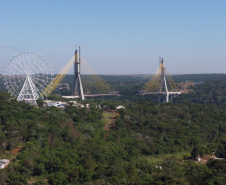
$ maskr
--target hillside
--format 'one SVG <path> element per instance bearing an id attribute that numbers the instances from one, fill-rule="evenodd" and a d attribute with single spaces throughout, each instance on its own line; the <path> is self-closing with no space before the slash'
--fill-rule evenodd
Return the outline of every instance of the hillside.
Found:
<path id="1" fill-rule="evenodd" d="M 0 170 L 0 184 L 32 184 L 36 185 L 41 184 L 99 184 L 188 184 L 226 184 L 226 161 L 212 159 L 205 163 L 195 163 L 195 157 L 213 154 L 220 158 L 226 158 L 226 111 L 224 97 L 226 93 L 224 80 L 208 80 L 202 84 L 189 87 L 192 91 L 182 96 L 177 97 L 173 103 L 160 103 L 150 102 L 148 97 L 141 98 L 129 93 L 124 98 L 107 100 L 102 99 L 96 100 L 84 100 L 90 104 L 90 108 L 78 108 L 70 105 L 63 109 L 52 107 L 36 107 L 11 99 L 7 93 L 0 91 L 0 159 L 8 157 L 11 161 L 7 168 Z M 125 87 L 131 87 L 138 81 L 134 80 L 130 84 L 122 81 Z M 124 104 L 126 109 L 115 110 L 115 106 Z M 109 128 L 105 126 L 111 121 L 115 122 Z"/>

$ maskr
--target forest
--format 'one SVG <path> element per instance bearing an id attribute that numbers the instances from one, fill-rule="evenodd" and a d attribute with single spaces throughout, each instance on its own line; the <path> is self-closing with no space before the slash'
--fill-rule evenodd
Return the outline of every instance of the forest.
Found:
<path id="1" fill-rule="evenodd" d="M 92 184 L 96 185 L 107 184 L 133 184 L 174 185 L 178 184 L 185 185 L 226 185 L 226 179 L 226 123 L 226 74 L 193 74 L 191 75 L 176 75 L 172 77 L 181 90 L 184 83 L 189 84 L 185 87 L 190 91 L 173 98 L 173 102 L 165 103 L 159 103 L 156 96 L 145 95 L 140 97 L 136 94 L 148 80 L 150 76 L 103 76 L 104 79 L 120 92 L 121 96 L 117 97 L 87 99 L 79 103 L 90 104 L 89 108 L 78 108 L 71 104 L 62 109 L 54 107 L 43 107 L 43 100 L 38 101 L 38 106 L 33 106 L 23 102 L 18 102 L 5 91 L 3 81 L 0 82 L 0 159 L 11 159 L 8 167 L 0 170 L 0 184 L 7 185 L 26 185 L 30 184 L 37 185 L 65 185 Z M 57 99 L 64 94 L 70 94 L 69 90 L 64 90 L 57 89 L 50 99 Z M 221 160 L 211 158 L 205 163 L 196 161 L 197 156 L 205 157 L 214 155 Z M 72 85 L 72 75 L 67 75 L 63 82 Z M 123 105 L 126 109 L 115 109 L 119 105 Z M 203 81 L 199 84 L 189 83 Z M 106 130 L 106 124 L 110 125 Z"/>

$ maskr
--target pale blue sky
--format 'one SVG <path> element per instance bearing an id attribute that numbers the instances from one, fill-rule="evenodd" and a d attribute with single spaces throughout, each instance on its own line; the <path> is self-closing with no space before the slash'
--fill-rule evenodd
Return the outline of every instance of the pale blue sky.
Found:
<path id="1" fill-rule="evenodd" d="M 222 0 L 78 0 L 31 0 L 0 0 L 0 74 L 3 74 L 4 67 L 12 56 L 21 51 L 36 51 L 44 55 L 51 63 L 54 69 L 54 73 L 58 73 L 73 55 L 75 48 L 72 44 L 81 43 L 87 47 L 82 48 L 82 56 L 98 73 L 105 74 L 149 74 L 154 72 L 158 66 L 158 56 L 164 57 L 166 67 L 171 74 L 212 73 L 226 73 L 226 1 Z"/>

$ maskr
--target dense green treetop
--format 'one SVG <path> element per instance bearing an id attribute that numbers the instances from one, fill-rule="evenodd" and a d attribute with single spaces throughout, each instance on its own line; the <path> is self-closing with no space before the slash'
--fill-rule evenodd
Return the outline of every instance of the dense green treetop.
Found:
<path id="1" fill-rule="evenodd" d="M 10 165 L 5 169 L 0 171 L 0 184 L 27 184 L 30 178 L 35 179 L 35 184 L 135 184 L 222 184 L 226 182 L 225 168 L 226 164 L 225 160 L 209 160 L 207 164 L 195 163 L 194 159 L 199 155 L 212 154 L 222 158 L 226 158 L 226 130 L 225 83 L 223 79 L 225 75 L 219 75 L 217 79 L 205 81 L 201 84 L 189 87 L 192 91 L 185 95 L 179 96 L 169 103 L 155 103 L 154 98 L 149 96 L 137 97 L 136 92 L 142 86 L 143 82 L 139 82 L 143 77 L 133 77 L 133 81 L 128 83 L 127 77 L 119 83 L 114 82 L 113 77 L 109 77 L 112 84 L 123 89 L 122 97 L 110 99 L 86 100 L 80 103 L 90 104 L 90 108 L 77 108 L 71 105 L 62 110 L 55 107 L 42 107 L 42 101 L 39 102 L 40 107 L 35 107 L 23 102 L 17 102 L 4 92 L 0 91 L 0 158 L 12 158 Z M 103 115 L 107 112 L 117 114 L 109 130 L 103 130 L 104 126 L 107 122 Z M 15 157 L 10 153 L 19 147 L 23 147 L 20 153 Z M 115 110 L 116 105 L 124 105 L 126 109 Z M 54 94 L 53 98 L 58 98 Z"/>

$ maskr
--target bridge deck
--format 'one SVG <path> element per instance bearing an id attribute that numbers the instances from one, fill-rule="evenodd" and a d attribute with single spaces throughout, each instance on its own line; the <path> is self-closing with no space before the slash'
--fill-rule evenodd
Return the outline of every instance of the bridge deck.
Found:
<path id="1" fill-rule="evenodd" d="M 137 94 L 143 95 L 147 95 L 152 94 L 161 95 L 161 94 L 165 95 L 167 93 L 163 92 L 142 92 L 144 93 L 139 93 Z M 180 92 L 168 92 L 169 94 L 173 94 L 178 95 L 182 93 Z"/>
<path id="2" fill-rule="evenodd" d="M 106 96 L 122 96 L 119 94 L 85 94 L 84 97 L 93 97 Z M 63 98 L 72 99 L 76 98 L 80 98 L 80 96 L 62 96 Z"/>
<path id="3" fill-rule="evenodd" d="M 85 94 L 84 97 L 92 97 L 105 96 L 122 96 L 119 94 Z"/>
<path id="4" fill-rule="evenodd" d="M 62 96 L 63 98 L 70 99 L 79 98 L 81 96 Z"/>

